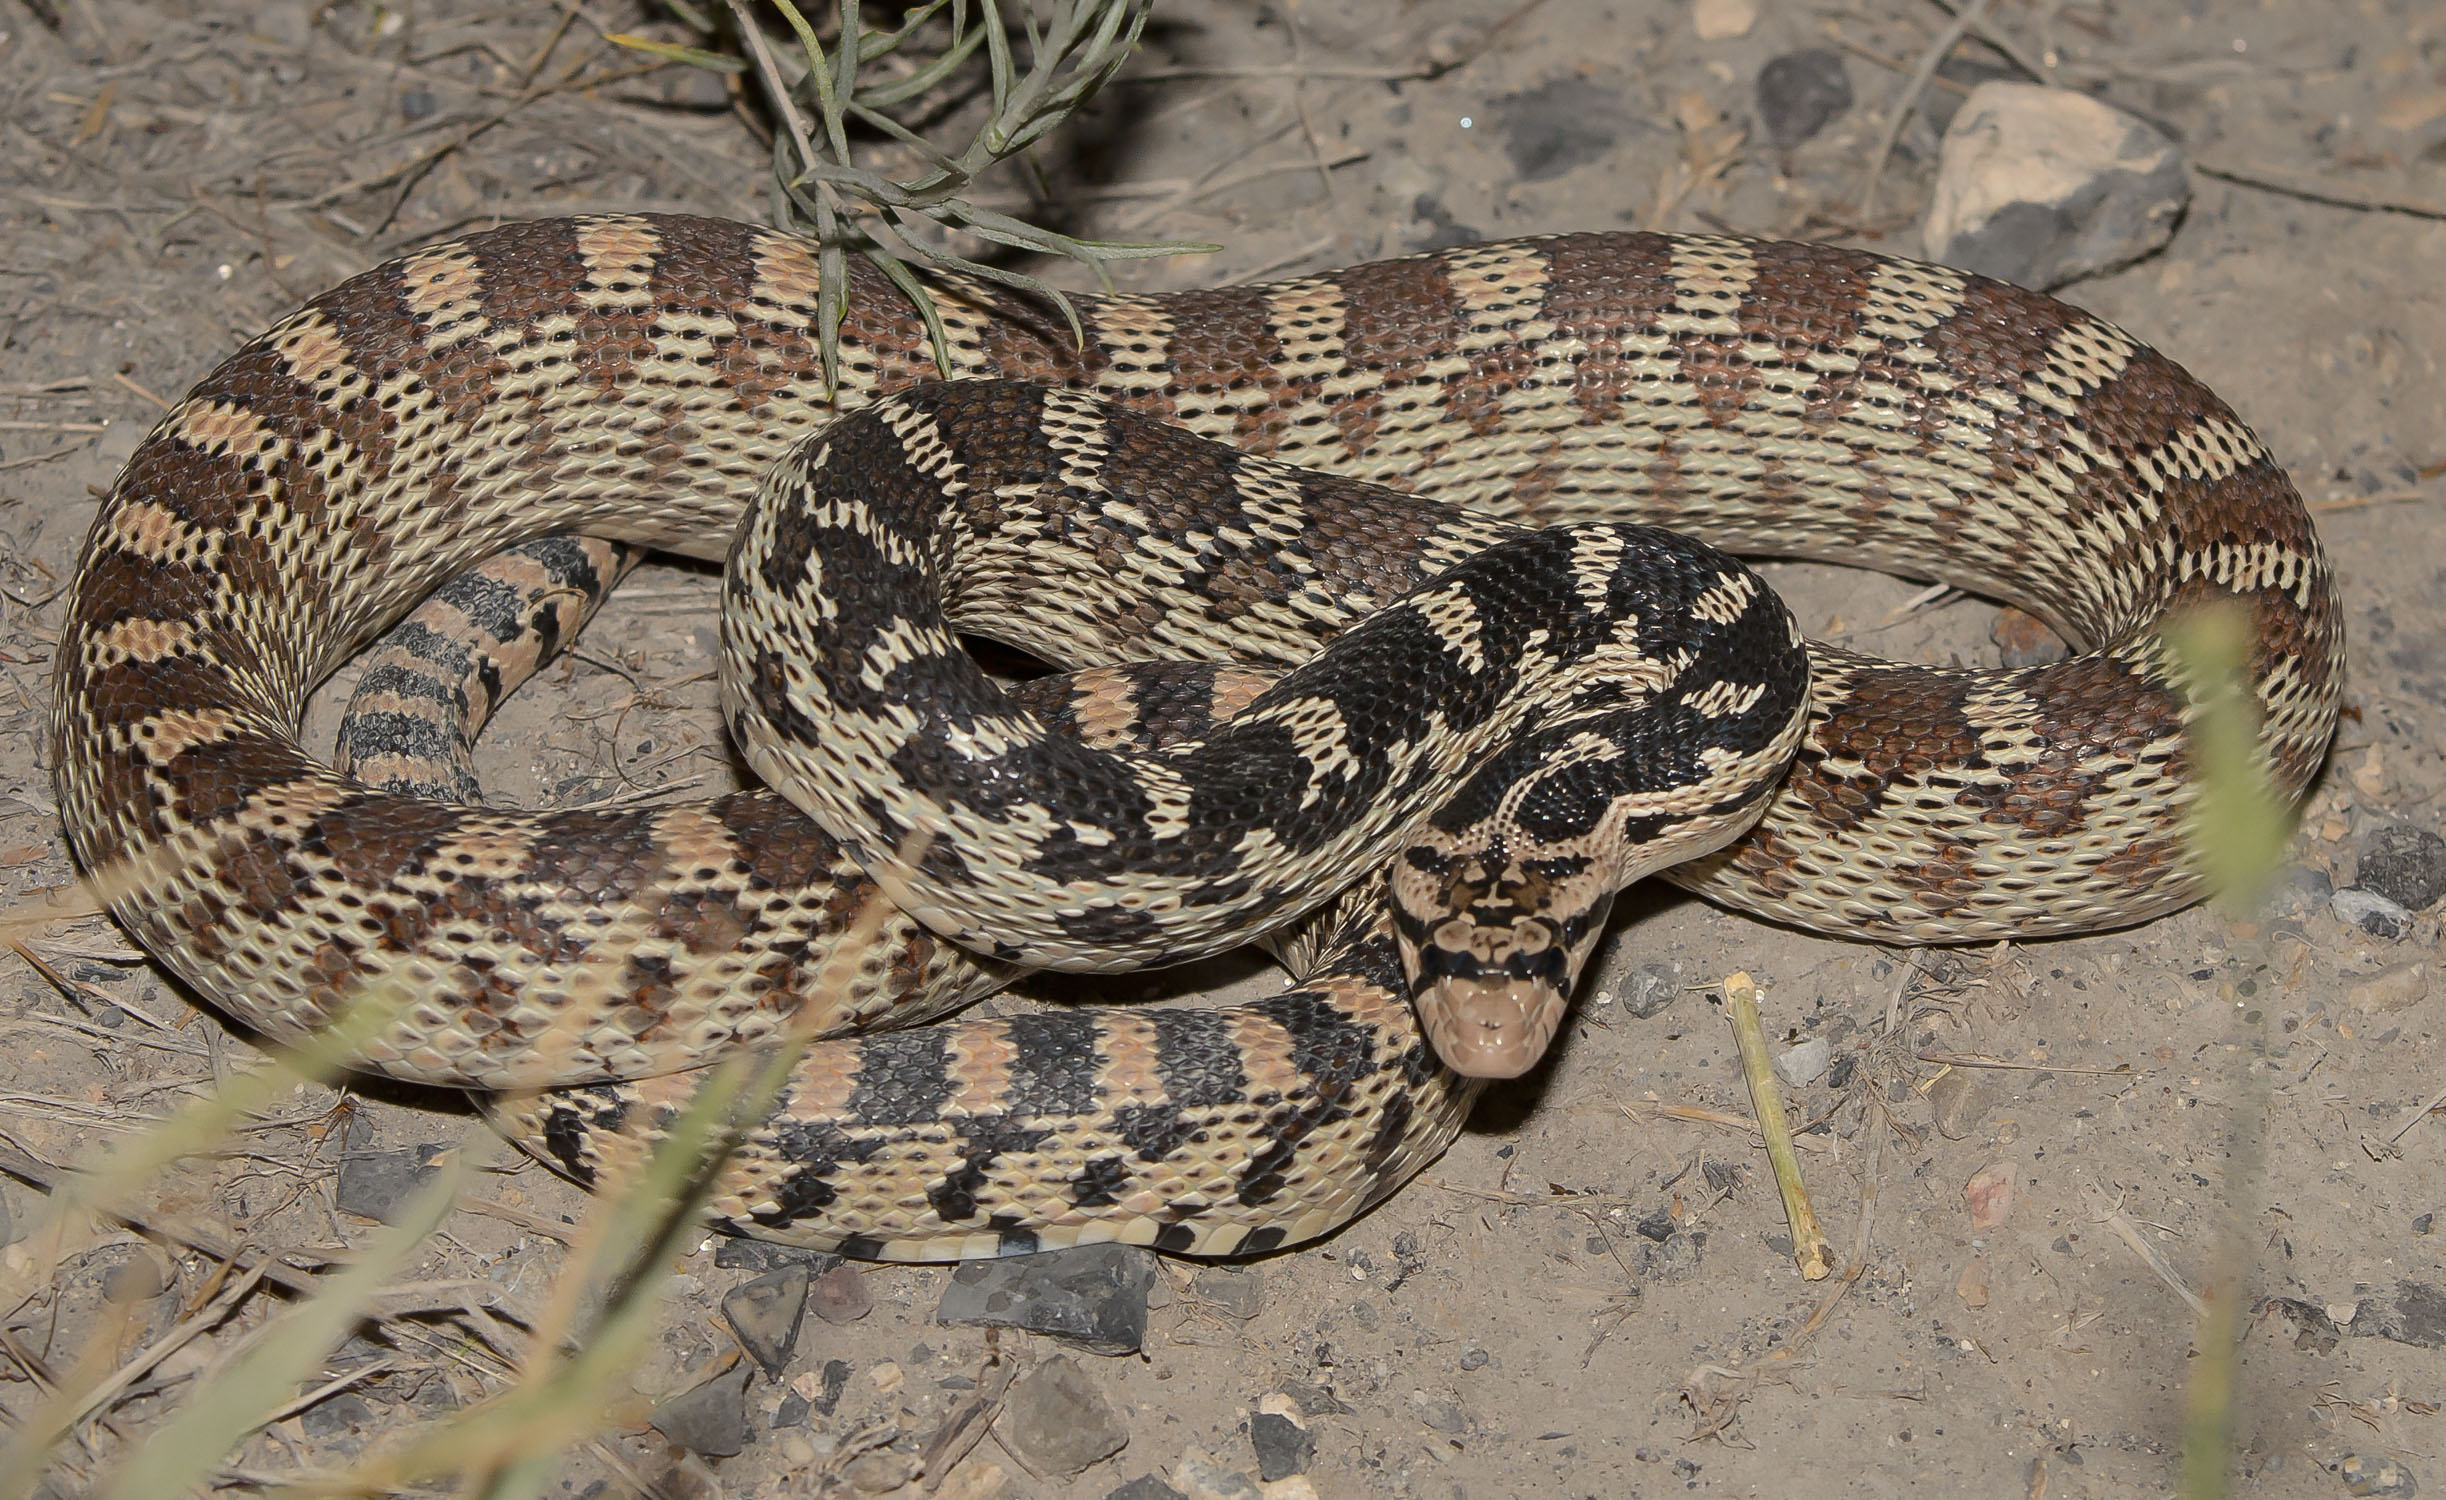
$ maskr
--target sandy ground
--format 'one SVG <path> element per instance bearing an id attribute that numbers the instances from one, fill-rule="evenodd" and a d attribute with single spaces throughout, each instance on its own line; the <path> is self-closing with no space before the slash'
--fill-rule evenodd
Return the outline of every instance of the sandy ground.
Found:
<path id="1" fill-rule="evenodd" d="M 1916 957 L 1790 934 L 1666 895 L 1630 899 L 1556 1067 L 1498 1094 L 1433 1171 L 1344 1234 L 1231 1274 L 1168 1265 L 1141 1355 L 1076 1358 L 1130 1435 L 1124 1451 L 1071 1480 L 1033 1476 L 989 1439 L 947 1493 L 1100 1497 L 1199 1448 L 1253 1473 L 1248 1427 L 1265 1392 L 1306 1392 L 1320 1495 L 2145 1495 L 2173 1488 L 2193 1321 L 2169 1274 L 2203 1286 L 2230 1213 L 2249 1252 L 2236 1492 L 2325 1496 L 2391 1458 L 2431 1490 L 2443 1486 L 2446 1122 L 2423 1118 L 2441 1069 L 2435 911 L 2393 941 L 2345 925 L 2308 886 L 2348 883 L 2374 830 L 2446 817 L 2446 380 L 2446 6 L 2403 0 L 2003 0 L 1992 22 L 2023 54 L 2173 132 L 2199 168 L 2187 217 L 2163 254 L 2067 292 L 2202 374 L 2255 423 L 2322 513 L 2353 632 L 2349 721 L 2292 849 L 2288 892 L 2254 925 L 2195 910 L 2128 933 Z M 69 880 L 43 738 L 58 598 L 95 501 L 160 405 L 301 297 L 402 249 L 501 218 L 634 205 L 760 217 L 764 150 L 706 74 L 643 68 L 601 32 L 678 33 L 618 0 L 494 7 L 7 0 L 0 17 L 0 887 L 10 902 Z M 1871 224 L 1848 219 L 1907 73 L 1948 19 L 1928 0 L 1769 5 L 1745 34 L 1702 40 L 1686 2 L 1375 0 L 1294 9 L 1269 3 L 1168 7 L 1135 71 L 1046 162 L 1057 212 L 1086 232 L 1222 241 L 1223 253 L 1125 268 L 1131 286 L 1203 286 L 1480 238 L 1623 225 L 1836 238 L 1914 254 L 1940 117 L 1962 91 L 1942 76 L 1899 136 Z M 719 1462 L 673 1451 L 641 1416 L 738 1357 L 715 1305 L 740 1280 L 708 1244 L 687 1256 L 628 1403 L 568 1456 L 548 1494 L 823 1494 L 863 1433 L 929 1435 L 993 1356 L 979 1330 L 935 1325 L 946 1270 L 868 1267 L 869 1316 L 807 1327 L 788 1375 L 748 1388 L 753 1440 Z M 97 922 L 37 935 L 59 983 L 0 958 L 0 1139 L 42 1163 L 81 1164 L 251 1051 Z M 708 707 L 712 585 L 701 571 L 652 569 L 489 738 L 491 786 L 532 803 L 719 783 L 730 774 Z M 16 1421 L 83 1359 L 102 1371 L 199 1318 L 195 1350 L 120 1391 L 61 1449 L 52 1494 L 83 1494 L 275 1307 L 267 1291 L 218 1310 L 214 1263 L 155 1238 L 112 1233 L 44 1281 L 21 1243 L 4 1254 L 0 1405 Z M 243 1246 L 326 1256 L 376 1233 L 332 1204 L 341 1147 L 455 1140 L 469 1119 L 448 1097 L 308 1090 L 162 1188 L 159 1209 Z M 246 1442 L 229 1461 L 237 1483 L 338 1462 L 496 1390 L 514 1333 L 447 1310 L 389 1324 L 372 1347 L 386 1366 Z M 1778 1039 L 1829 1038 L 1836 1066 L 1795 1096 L 1812 1192 L 1855 1281 L 1805 1283 L 1762 1158 L 1744 1132 L 1672 1112 L 1748 1112 L 1713 980 L 1753 972 Z M 546 1297 L 582 1194 L 534 1169 L 485 1183 L 404 1275 L 513 1315 Z M 1777 567 L 1811 632 L 1921 659 L 1991 659 L 1992 606 L 1956 598 L 1905 613 L 1912 582 Z M 1778 151 L 1756 122 L 1759 68 L 1797 47 L 1837 48 L 1857 102 L 1806 145 Z M 1641 967 L 1688 988 L 1652 1019 L 1627 1015 Z M 2005 1222 L 1973 1232 L 1965 1184 L 2010 1182 Z M 835 1360 L 848 1376 L 828 1412 L 787 1406 Z M 13 1239 L 41 1216 L 40 1193 L 0 1183 Z M 1975 41 L 1947 66 L 1962 79 L 2011 68 Z M 1050 1358 L 1054 1344 L 1006 1335 L 1001 1357 Z M 99 1307 L 105 1286 L 136 1299 L 125 1323 Z"/>

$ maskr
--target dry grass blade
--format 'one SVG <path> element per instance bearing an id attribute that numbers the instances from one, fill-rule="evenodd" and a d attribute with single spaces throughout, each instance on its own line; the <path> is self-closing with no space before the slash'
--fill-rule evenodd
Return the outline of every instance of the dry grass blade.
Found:
<path id="1" fill-rule="evenodd" d="M 895 28 L 870 29 L 856 0 L 840 0 L 826 33 L 791 0 L 773 0 L 797 47 L 775 46 L 746 0 L 728 0 L 728 30 L 745 56 L 614 33 L 607 40 L 654 56 L 729 73 L 752 72 L 780 126 L 774 138 L 775 222 L 815 239 L 824 289 L 817 330 L 826 381 L 837 384 L 849 254 L 860 254 L 883 271 L 925 321 L 939 367 L 951 374 L 948 343 L 930 291 L 911 266 L 989 279 L 1048 301 L 1082 337 L 1075 309 L 1065 293 L 1026 273 L 928 246 L 910 232 L 920 222 L 1007 248 L 1075 261 L 1108 286 L 1107 262 L 1215 250 L 1215 244 L 1087 240 L 987 208 L 969 193 L 978 178 L 1056 131 L 1116 75 L 1135 49 L 1152 10 L 1152 0 L 1051 0 L 1041 21 L 1033 4 L 1014 7 L 1022 35 L 1017 46 L 1001 0 L 935 0 L 909 9 Z M 909 129 L 890 112 L 954 83 L 981 53 L 985 60 L 989 113 L 964 146 L 952 150 Z M 853 124 L 917 154 L 927 169 L 903 181 L 863 167 Z M 889 78 L 871 64 L 914 50 L 918 37 L 938 35 L 949 30 L 932 59 Z M 710 44 L 723 37 L 711 18 L 691 17 Z"/>
<path id="2" fill-rule="evenodd" d="M 183 1493 L 209 1475 L 238 1438 L 257 1429 L 291 1401 L 299 1385 L 364 1317 L 387 1283 L 416 1255 L 453 1206 L 476 1158 L 498 1149 L 480 1137 L 451 1154 L 444 1169 L 414 1194 L 397 1220 L 378 1234 L 365 1254 L 332 1276 L 329 1284 L 278 1321 L 220 1378 L 205 1383 L 193 1398 L 137 1451 L 105 1493 L 105 1500 L 142 1500 Z"/>

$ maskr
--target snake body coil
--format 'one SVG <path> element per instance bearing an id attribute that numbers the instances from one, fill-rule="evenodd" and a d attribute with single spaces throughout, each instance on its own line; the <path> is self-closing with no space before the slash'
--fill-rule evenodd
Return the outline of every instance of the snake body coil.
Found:
<path id="1" fill-rule="evenodd" d="M 439 581 L 521 538 L 578 528 L 702 556 L 721 552 L 758 478 L 822 418 L 814 259 L 798 241 L 732 223 L 641 216 L 515 224 L 386 264 L 319 298 L 208 375 L 137 449 L 89 536 L 60 647 L 55 767 L 68 833 L 128 929 L 215 1004 L 277 1036 L 312 1030 L 370 987 L 411 997 L 368 1049 L 367 1065 L 404 1077 L 488 1087 L 599 1083 L 516 1107 L 554 1156 L 583 1175 L 616 1160 L 685 1095 L 670 1072 L 776 1033 L 806 1005 L 833 1031 L 955 1004 L 997 978 L 893 911 L 837 850 L 766 794 L 640 811 L 503 814 L 375 792 L 322 766 L 294 736 L 311 687 Z M 1754 833 L 1674 876 L 1724 902 L 1822 931 L 1924 942 L 2030 935 L 2141 920 L 2198 896 L 2184 850 L 2187 700 L 2155 629 L 2173 610 L 2231 600 L 2247 612 L 2264 763 L 2287 794 L 2307 784 L 2334 727 L 2343 640 L 2330 574 L 2300 499 L 2256 438 L 2208 391 L 2122 332 L 2052 300 L 1958 273 L 1820 246 L 1613 234 L 1482 246 L 1258 287 L 1084 303 L 1085 347 L 1039 309 L 960 283 L 940 295 L 957 370 L 1082 389 L 1264 455 L 1541 523 L 1595 517 L 1673 525 L 1731 549 L 1866 563 L 2016 600 L 2088 651 L 2050 667 L 1985 673 L 1902 666 L 1813 647 L 1813 715 L 1798 764 Z M 932 1258 L 1114 1236 L 1209 1253 L 1282 1244 L 1347 1218 L 1443 1148 L 1469 1097 L 1419 1046 L 1387 925 L 1339 912 L 1312 983 L 1234 1011 L 1020 1017 L 818 1045 L 716 1207 L 734 1223 L 866 1254 Z M 934 377 L 923 330 L 878 276 L 853 271 L 843 405 Z M 1190 559 L 1172 582 L 1183 612 L 1254 576 L 1206 574 Z"/>

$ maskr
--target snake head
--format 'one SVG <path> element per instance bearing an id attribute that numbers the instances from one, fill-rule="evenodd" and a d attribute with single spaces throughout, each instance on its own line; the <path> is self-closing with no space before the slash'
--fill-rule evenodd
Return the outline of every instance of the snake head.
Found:
<path id="1" fill-rule="evenodd" d="M 1615 889 L 1608 862 L 1558 851 L 1541 857 L 1507 854 L 1500 838 L 1474 849 L 1460 846 L 1478 841 L 1429 829 L 1395 861 L 1392 882 L 1393 925 L 1414 1003 L 1428 1039 L 1447 1066 L 1466 1077 L 1515 1078 L 1535 1067 L 1559 1028 L 1571 992 L 1604 927 Z"/>

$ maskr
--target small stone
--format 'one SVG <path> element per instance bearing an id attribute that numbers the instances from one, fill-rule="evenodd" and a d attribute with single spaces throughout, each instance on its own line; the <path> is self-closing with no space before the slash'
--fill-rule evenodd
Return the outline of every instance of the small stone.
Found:
<path id="1" fill-rule="evenodd" d="M 1329 1386 L 1290 1379 L 1282 1384 L 1282 1391 L 1290 1396 L 1303 1417 L 1311 1420 L 1325 1416 L 1355 1414 L 1355 1408 L 1346 1403 Z"/>
<path id="2" fill-rule="evenodd" d="M 1994 82 L 1977 87 L 1944 132 L 1936 181 L 1921 232 L 1925 252 L 1933 260 L 2042 290 L 2127 263 L 2164 245 L 2189 197 L 2188 175 L 2178 146 L 2154 126 L 2081 93 L 2026 84 Z"/>
<path id="3" fill-rule="evenodd" d="M 2411 1222 L 2412 1232 L 2418 1236 L 2430 1236 L 2434 1231 L 2436 1214 L 2432 1211 L 2416 1215 Z"/>
<path id="4" fill-rule="evenodd" d="M 1155 1475 L 1149 1474 L 1131 1480 L 1108 1492 L 1104 1500 L 1188 1500 L 1182 1492 Z"/>
<path id="5" fill-rule="evenodd" d="M 1492 1362 L 1492 1356 L 1482 1347 L 1473 1342 L 1465 1345 L 1458 1362 L 1460 1368 L 1464 1371 L 1474 1371 L 1484 1368 Z"/>
<path id="6" fill-rule="evenodd" d="M 2446 1289 L 2423 1282 L 2406 1280 L 2399 1283 L 2393 1304 L 2362 1308 L 2364 1318 L 2355 1320 L 2391 1341 L 2432 1349 L 2446 1347 Z"/>
<path id="7" fill-rule="evenodd" d="M 1985 1254 L 1974 1253 L 1957 1279 L 1955 1294 L 1964 1306 L 1975 1309 L 1985 1307 L 1990 1299 L 1991 1273 Z"/>
<path id="8" fill-rule="evenodd" d="M 674 1445 L 708 1457 L 729 1457 L 744 1449 L 750 1431 L 744 1396 L 754 1367 L 743 1361 L 718 1375 L 657 1405 L 649 1419 L 652 1426 Z"/>
<path id="9" fill-rule="evenodd" d="M 2347 1455 L 2338 1465 L 2336 1471 L 2349 1495 L 2360 1497 L 2387 1497 L 2391 1500 L 2404 1500 L 2418 1494 L 2417 1481 L 2411 1470 L 2402 1460 L 2386 1455 L 2356 1454 Z"/>
<path id="10" fill-rule="evenodd" d="M 1626 1011 L 1634 1018 L 1649 1019 L 1661 1013 L 1679 998 L 1683 990 L 1681 970 L 1678 965 L 1666 961 L 1641 965 L 1631 973 L 1625 986 L 1623 998 Z"/>
<path id="11" fill-rule="evenodd" d="M 789 1265 L 804 1265 L 814 1277 L 842 1259 L 835 1254 L 730 1235 L 722 1235 L 715 1238 L 714 1263 L 718 1269 L 745 1270 L 758 1273 L 774 1271 Z"/>
<path id="12" fill-rule="evenodd" d="M 1653 1242 L 1661 1244 L 1675 1233 L 1677 1226 L 1669 1211 L 1661 1209 L 1644 1216 L 1634 1223 L 1635 1233 Z"/>
<path id="13" fill-rule="evenodd" d="M 880 1394 L 890 1395 L 897 1392 L 907 1383 L 904 1368 L 896 1362 L 887 1360 L 876 1365 L 870 1372 L 870 1380 Z"/>
<path id="14" fill-rule="evenodd" d="M 391 1223 L 408 1202 L 440 1169 L 434 1164 L 447 1148 L 436 1143 L 388 1150 L 349 1151 L 342 1154 L 335 1194 L 338 1209 L 360 1217 Z"/>
<path id="15" fill-rule="evenodd" d="M 1791 149 L 1816 136 L 1825 126 L 1851 108 L 1854 97 L 1843 56 L 1832 49 L 1814 48 L 1784 54 L 1769 61 L 1756 76 L 1756 99 L 1759 116 L 1774 146 Z"/>
<path id="16" fill-rule="evenodd" d="M 1295 1403 L 1286 1395 L 1274 1393 L 1262 1398 L 1257 1412 L 1251 1417 L 1249 1431 L 1261 1481 L 1271 1482 L 1305 1472 L 1314 1453 L 1315 1439 L 1299 1415 Z"/>
<path id="17" fill-rule="evenodd" d="M 1968 1070 L 1955 1068 L 1939 1076 L 1926 1091 L 1937 1130 L 1947 1139 L 1962 1140 L 1975 1129 L 1992 1106 L 1991 1095 Z"/>
<path id="18" fill-rule="evenodd" d="M 743 1347 L 771 1377 L 778 1379 L 789 1363 L 807 1304 L 810 1280 L 806 1266 L 793 1265 L 758 1276 L 733 1288 L 722 1298 L 722 1313 Z"/>
<path id="19" fill-rule="evenodd" d="M 1788 1086 L 1799 1088 L 1812 1083 L 1825 1075 L 1831 1066 L 1831 1042 L 1826 1036 L 1814 1036 L 1781 1051 L 1773 1058 L 1773 1070 Z"/>
<path id="20" fill-rule="evenodd" d="M 1431 1396 L 1422 1392 L 1413 1394 L 1412 1402 L 1418 1410 L 1421 1421 L 1431 1429 L 1454 1436 L 1465 1436 L 1470 1428 L 1468 1417 L 1458 1404 L 1447 1398 Z"/>
<path id="21" fill-rule="evenodd" d="M 871 1311 L 873 1304 L 866 1278 L 857 1268 L 844 1261 L 837 1263 L 814 1278 L 811 1287 L 811 1307 L 826 1324 L 847 1324 L 863 1318 Z"/>
<path id="22" fill-rule="evenodd" d="M 1701 40 L 1719 40 L 1745 36 L 1755 24 L 1758 14 L 1757 0 L 1694 0 L 1692 11 L 1694 29 Z"/>
<path id="23" fill-rule="evenodd" d="M 2334 891 L 2332 880 L 2324 870 L 2308 865 L 2293 865 L 2282 873 L 2267 899 L 2271 912 L 2281 916 L 2297 916 L 2329 905 Z"/>
<path id="24" fill-rule="evenodd" d="M 2446 839 L 2429 830 L 2400 826 L 2388 826 L 2374 830 L 2365 843 L 2357 864 L 2354 884 L 2388 898 L 2409 911 L 2422 911 L 2446 897 Z"/>
<path id="25" fill-rule="evenodd" d="M 2408 1009 L 2426 1000 L 2433 990 L 2433 975 L 2427 962 L 2415 961 L 2389 967 L 2354 983 L 2346 993 L 2347 1003 L 2364 1014 L 2376 1015 Z"/>
<path id="26" fill-rule="evenodd" d="M 1153 1254 L 1132 1245 L 1102 1244 L 1041 1254 L 961 1263 L 939 1301 L 935 1318 L 943 1325 L 1008 1326 L 1067 1340 L 1096 1353 L 1122 1355 L 1139 1349 L 1147 1327 L 1147 1296 L 1157 1273 Z"/>
<path id="27" fill-rule="evenodd" d="M 1520 182 L 1537 182 L 1559 177 L 1575 168 L 1605 159 L 1634 122 L 1619 92 L 1575 75 L 1557 78 L 1535 88 L 1496 99 L 1490 109 L 1515 174 Z"/>
<path id="28" fill-rule="evenodd" d="M 2043 665 L 2064 659 L 2070 654 L 2066 643 L 2039 617 L 2006 605 L 1999 609 L 1989 632 L 1991 641 L 1998 646 L 2000 664 L 2007 668 L 2022 668 Z"/>
<path id="29" fill-rule="evenodd" d="M 916 1462 L 911 1456 L 880 1448 L 861 1455 L 847 1464 L 842 1471 L 842 1476 L 854 1490 L 866 1494 L 887 1494 L 903 1487 L 915 1477 Z"/>
<path id="30" fill-rule="evenodd" d="M 1190 1447 L 1172 1471 L 1173 1484 L 1184 1494 L 1184 1500 L 1263 1500 L 1256 1482 L 1243 1472 L 1231 1469 L 1200 1449 Z"/>
<path id="31" fill-rule="evenodd" d="M 1980 1234 L 2000 1226 L 2010 1218 L 2014 1200 L 2014 1165 L 2006 1160 L 1988 1163 L 1965 1183 L 1964 1196 L 1973 1234 Z"/>
<path id="32" fill-rule="evenodd" d="M 2335 891 L 2329 904 L 2340 919 L 2372 936 L 2390 940 L 2400 940 L 2409 933 L 2412 915 L 2400 904 L 2374 891 L 2350 886 Z"/>
<path id="33" fill-rule="evenodd" d="M 1253 1318 L 1262 1310 L 1265 1289 L 1262 1271 L 1214 1265 L 1201 1270 L 1193 1278 L 1192 1291 L 1201 1301 L 1217 1312 L 1241 1322 Z"/>
<path id="34" fill-rule="evenodd" d="M 300 1427 L 308 1436 L 323 1440 L 348 1436 L 372 1429 L 376 1419 L 374 1408 L 366 1400 L 352 1392 L 342 1392 L 313 1405 L 299 1414 Z"/>
<path id="35" fill-rule="evenodd" d="M 430 90 L 419 88 L 404 91 L 399 98 L 399 109 L 403 119 L 412 122 L 427 118 L 436 112 L 437 102 L 434 95 Z"/>
<path id="36" fill-rule="evenodd" d="M 1089 1376 L 1069 1357 L 1056 1355 L 1014 1380 L 1006 1395 L 997 1427 L 1017 1457 L 1038 1472 L 1073 1476 L 1120 1451 L 1129 1438 L 1120 1416 Z"/>

